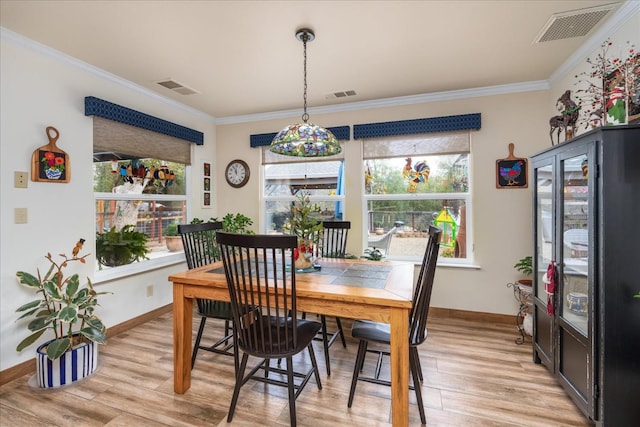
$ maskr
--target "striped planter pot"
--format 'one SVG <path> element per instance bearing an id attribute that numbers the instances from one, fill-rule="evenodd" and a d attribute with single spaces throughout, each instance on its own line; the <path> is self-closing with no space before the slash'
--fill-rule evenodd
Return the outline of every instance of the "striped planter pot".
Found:
<path id="1" fill-rule="evenodd" d="M 37 385 L 42 388 L 52 388 L 67 385 L 92 375 L 96 371 L 98 364 L 98 345 L 91 341 L 80 344 L 65 353 L 59 358 L 55 360 L 51 360 L 47 357 L 45 349 L 50 341 L 38 347 L 36 351 L 36 359 L 37 369 L 36 373 Z"/>

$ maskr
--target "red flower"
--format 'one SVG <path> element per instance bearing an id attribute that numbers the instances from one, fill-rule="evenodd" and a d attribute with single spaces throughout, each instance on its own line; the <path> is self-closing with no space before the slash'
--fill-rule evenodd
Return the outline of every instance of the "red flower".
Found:
<path id="1" fill-rule="evenodd" d="M 62 165 L 66 162 L 64 162 L 64 157 L 56 157 L 55 160 L 55 164 L 58 165 Z"/>

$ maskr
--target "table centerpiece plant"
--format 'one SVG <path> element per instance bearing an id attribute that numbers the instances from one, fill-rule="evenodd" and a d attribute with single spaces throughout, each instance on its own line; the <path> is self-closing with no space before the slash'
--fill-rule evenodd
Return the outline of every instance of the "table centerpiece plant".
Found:
<path id="1" fill-rule="evenodd" d="M 323 229 L 322 221 L 320 219 L 321 209 L 317 204 L 311 202 L 310 194 L 306 192 L 302 192 L 297 195 L 291 209 L 291 217 L 286 220 L 283 226 L 285 232 L 296 235 L 298 239 L 298 247 L 294 252 L 295 268 L 303 270 L 312 267 L 313 260 L 314 247 L 318 245 Z"/>

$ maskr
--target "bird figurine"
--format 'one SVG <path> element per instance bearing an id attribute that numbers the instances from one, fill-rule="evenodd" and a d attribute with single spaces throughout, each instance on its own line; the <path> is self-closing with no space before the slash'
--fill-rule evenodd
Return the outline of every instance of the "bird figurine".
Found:
<path id="1" fill-rule="evenodd" d="M 408 180 L 409 186 L 407 190 L 408 192 L 412 193 L 416 192 L 416 185 L 419 183 L 426 183 L 428 179 L 430 173 L 430 169 L 428 165 L 425 161 L 421 161 L 417 162 L 412 167 L 412 158 L 410 157 L 405 159 L 406 164 L 404 166 L 402 174 L 404 178 Z"/>
<path id="2" fill-rule="evenodd" d="M 79 252 L 82 248 L 85 241 L 85 239 L 80 238 L 76 244 L 72 251 L 72 255 L 74 259 L 78 257 L 77 256 Z"/>
<path id="3" fill-rule="evenodd" d="M 500 167 L 499 170 L 500 176 L 506 181 L 508 186 L 518 185 L 518 178 L 521 173 L 523 164 L 522 160 L 516 162 L 510 167 Z"/>

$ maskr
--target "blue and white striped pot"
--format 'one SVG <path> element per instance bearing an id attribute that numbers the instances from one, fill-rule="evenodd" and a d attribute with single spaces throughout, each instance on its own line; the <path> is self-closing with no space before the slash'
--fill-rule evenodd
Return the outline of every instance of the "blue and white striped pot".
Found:
<path id="1" fill-rule="evenodd" d="M 46 350 L 46 346 L 52 341 L 48 341 L 37 348 L 36 353 L 36 365 L 37 363 L 36 377 L 38 386 L 42 388 L 52 388 L 67 385 L 92 375 L 96 371 L 98 364 L 98 344 L 90 341 L 79 344 L 71 350 L 67 351 L 58 359 L 52 360 L 47 357 Z"/>

